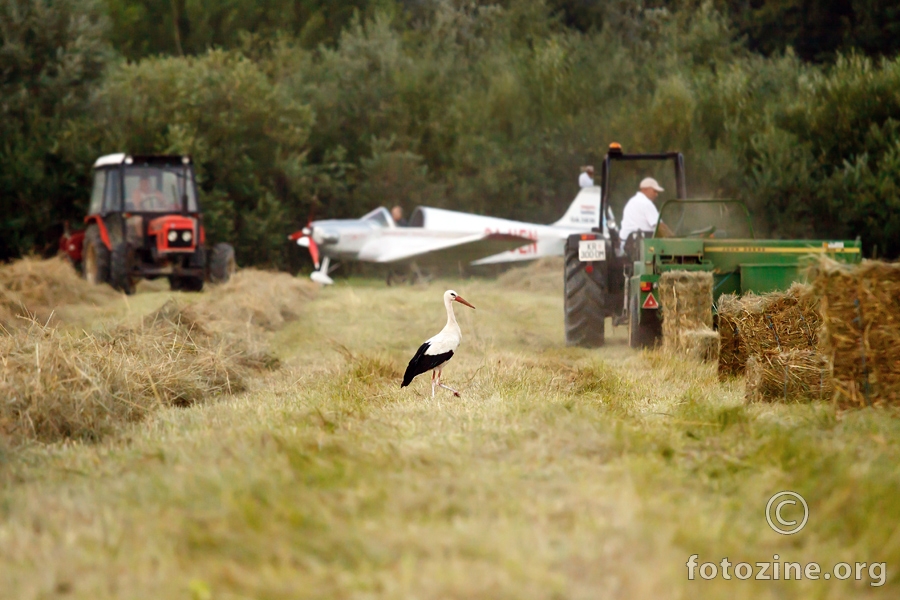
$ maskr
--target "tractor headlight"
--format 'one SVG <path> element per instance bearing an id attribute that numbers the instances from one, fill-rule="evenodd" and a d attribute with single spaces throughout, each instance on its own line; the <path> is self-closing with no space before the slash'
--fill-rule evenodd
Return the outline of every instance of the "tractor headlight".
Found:
<path id="1" fill-rule="evenodd" d="M 188 243 L 192 240 L 192 235 L 191 231 L 184 231 L 182 234 L 182 240 L 187 243 Z"/>
<path id="2" fill-rule="evenodd" d="M 177 239 L 177 232 L 173 230 L 169 232 L 167 236 L 169 242 L 175 242 Z"/>

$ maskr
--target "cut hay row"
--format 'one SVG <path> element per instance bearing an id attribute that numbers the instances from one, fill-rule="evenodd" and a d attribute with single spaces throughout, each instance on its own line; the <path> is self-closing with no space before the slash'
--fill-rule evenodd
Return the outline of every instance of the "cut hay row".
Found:
<path id="1" fill-rule="evenodd" d="M 302 312 L 305 304 L 314 296 L 315 286 L 311 281 L 291 276 L 285 273 L 271 272 L 249 268 L 240 270 L 225 284 L 210 287 L 193 306 L 195 314 L 201 315 L 214 327 L 220 324 L 230 328 L 237 324 L 245 326 L 257 327 L 266 331 L 274 331 L 281 327 L 285 322 L 297 319 Z"/>
<path id="2" fill-rule="evenodd" d="M 15 445 L 28 440 L 53 441 L 66 438 L 96 439 L 122 424 L 132 422 L 161 407 L 187 405 L 220 395 L 242 392 L 251 373 L 278 365 L 266 352 L 268 333 L 298 317 L 313 294 L 313 285 L 282 273 L 271 273 L 247 269 L 236 274 L 228 284 L 213 286 L 187 303 L 174 298 L 133 326 L 112 326 L 108 331 L 91 333 L 46 322 L 53 310 L 65 304 L 110 302 L 120 296 L 109 287 L 92 285 L 80 279 L 68 263 L 60 260 L 40 261 L 28 259 L 0 268 L 0 322 L 5 328 L 0 338 L 0 397 L 6 400 L 0 407 L 0 437 Z"/>
<path id="3" fill-rule="evenodd" d="M 833 386 L 827 358 L 814 350 L 804 349 L 796 349 L 785 352 L 753 355 L 746 362 L 746 399 L 750 402 L 790 402 L 820 400 L 831 400 L 833 393 Z"/>
<path id="4" fill-rule="evenodd" d="M 838 405 L 844 407 L 855 407 L 889 405 L 900 405 L 900 313 L 900 265 L 875 261 L 866 261 L 853 268 L 827 259 L 822 259 L 811 271 L 816 292 L 821 298 L 821 309 L 823 324 L 820 349 L 832 362 Z"/>
<path id="5" fill-rule="evenodd" d="M 512 268 L 499 275 L 497 282 L 501 287 L 513 290 L 530 292 L 543 291 L 557 291 L 562 292 L 564 285 L 563 276 L 565 265 L 561 257 L 547 257 L 532 262 L 526 266 Z"/>
<path id="6" fill-rule="evenodd" d="M 58 257 L 45 260 L 28 257 L 0 267 L 0 322 L 7 328 L 19 326 L 24 323 L 17 316 L 33 317 L 46 324 L 56 308 L 63 305 L 76 304 L 104 304 L 119 295 L 109 286 L 100 286 L 94 285 L 81 278 L 68 262 Z"/>
<path id="7" fill-rule="evenodd" d="M 749 294 L 739 298 L 732 295 L 724 295 L 719 299 L 718 308 L 719 330 L 723 338 L 719 360 L 719 372 L 722 377 L 742 374 L 746 361 L 753 356 L 767 356 L 794 350 L 808 350 L 817 348 L 818 334 L 821 320 L 818 310 L 818 301 L 811 286 L 795 282 L 787 291 L 759 295 Z"/>
<path id="8" fill-rule="evenodd" d="M 169 309 L 167 315 L 152 317 L 138 327 L 120 327 L 103 334 L 76 333 L 32 322 L 31 326 L 0 337 L 0 396 L 5 400 L 0 406 L 0 433 L 14 444 L 30 439 L 53 441 L 65 438 L 95 440 L 119 425 L 137 420 L 158 407 L 191 404 L 222 393 L 234 393 L 244 390 L 249 371 L 271 364 L 264 355 L 254 355 L 237 344 L 209 334 L 190 322 L 190 316 L 181 321 L 180 312 Z"/>

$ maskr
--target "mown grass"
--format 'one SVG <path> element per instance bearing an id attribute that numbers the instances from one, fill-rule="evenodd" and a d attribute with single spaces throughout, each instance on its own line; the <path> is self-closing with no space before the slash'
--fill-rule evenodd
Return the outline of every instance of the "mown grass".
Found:
<path id="1" fill-rule="evenodd" d="M 323 290 L 305 306 L 303 318 L 279 329 L 272 346 L 285 366 L 240 397 L 179 409 L 163 410 L 104 444 L 36 446 L 5 454 L 0 509 L 0 597 L 167 598 L 806 598 L 895 597 L 900 559 L 899 419 L 887 411 L 840 413 L 821 405 L 744 405 L 741 382 L 718 383 L 714 368 L 651 352 L 629 351 L 622 331 L 608 331 L 608 347 L 594 351 L 563 347 L 561 296 L 553 290 L 517 291 L 486 281 L 455 281 L 392 289 L 355 282 Z M 806 562 L 887 562 L 888 582 L 875 589 L 866 581 L 687 581 L 686 560 L 696 552 L 702 562 L 779 560 Z M 479 308 L 457 310 L 464 342 L 443 376 L 463 397 L 442 393 L 432 400 L 426 379 L 400 390 L 399 377 L 418 344 L 444 325 L 440 294 L 451 286 Z M 767 527 L 763 511 L 769 496 L 786 488 L 804 495 L 811 508 L 809 525 L 796 536 L 780 536 Z"/>

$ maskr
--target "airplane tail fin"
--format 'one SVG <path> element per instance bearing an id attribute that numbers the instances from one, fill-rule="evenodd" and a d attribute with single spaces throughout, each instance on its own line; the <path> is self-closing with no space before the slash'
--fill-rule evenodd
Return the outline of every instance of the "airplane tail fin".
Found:
<path id="1" fill-rule="evenodd" d="M 600 187 L 595 186 L 582 188 L 562 218 L 550 225 L 557 227 L 580 228 L 589 228 L 598 226 L 600 222 L 599 214 L 600 204 Z"/>

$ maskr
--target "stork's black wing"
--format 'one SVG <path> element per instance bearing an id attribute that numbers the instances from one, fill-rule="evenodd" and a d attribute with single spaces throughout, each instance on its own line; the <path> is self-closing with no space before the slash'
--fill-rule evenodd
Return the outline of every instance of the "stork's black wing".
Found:
<path id="1" fill-rule="evenodd" d="M 431 355 L 426 353 L 430 346 L 429 342 L 425 342 L 417 351 L 413 358 L 411 359 L 405 372 L 401 388 L 409 385 L 416 376 L 431 370 L 449 360 L 453 354 L 453 350 L 437 355 Z"/>

